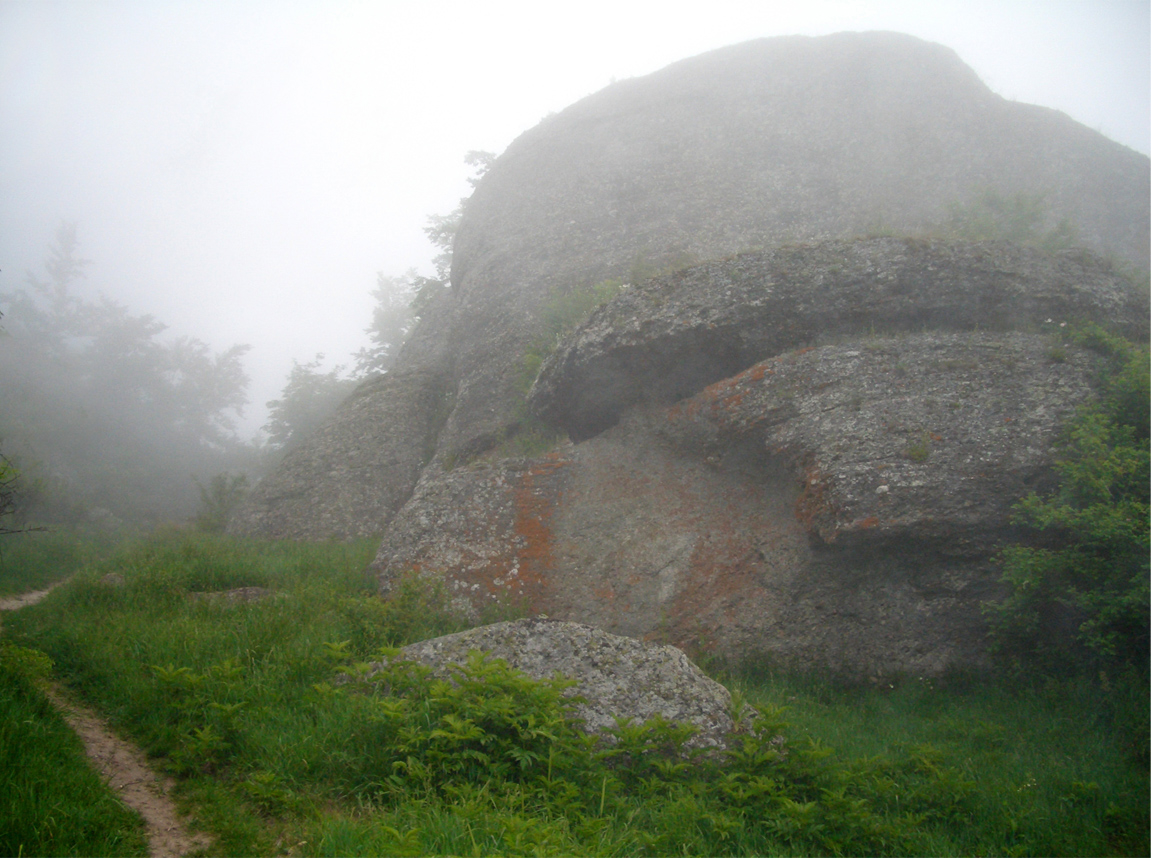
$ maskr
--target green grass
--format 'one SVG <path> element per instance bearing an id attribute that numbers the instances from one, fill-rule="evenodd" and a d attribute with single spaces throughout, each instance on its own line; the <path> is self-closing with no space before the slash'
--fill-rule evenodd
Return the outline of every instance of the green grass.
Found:
<path id="1" fill-rule="evenodd" d="M 359 665 L 395 646 L 464 628 L 443 591 L 408 580 L 390 602 L 374 596 L 374 581 L 363 574 L 374 545 L 267 544 L 188 534 L 169 534 L 131 545 L 85 570 L 40 603 L 6 619 L 8 638 L 52 655 L 59 675 L 180 779 L 182 794 L 225 854 L 700 854 L 1046 854 L 1143 854 L 1147 852 L 1147 746 L 1133 739 L 1147 706 L 1132 678 L 1045 681 L 1022 687 L 972 678 L 943 684 L 913 680 L 863 688 L 759 669 L 728 677 L 773 727 L 740 742 L 726 758 L 686 760 L 682 733 L 667 725 L 624 725 L 615 747 L 590 744 L 569 724 L 557 686 L 529 681 L 498 662 L 475 661 L 452 685 L 400 667 L 376 678 L 380 686 L 357 681 Z M 193 593 L 262 586 L 277 594 L 248 604 L 195 598 Z M 110 570 L 124 577 L 121 587 L 101 582 Z M 779 733 L 788 737 L 785 751 L 772 741 Z"/>
<path id="2" fill-rule="evenodd" d="M 0 597 L 42 589 L 66 578 L 85 566 L 110 553 L 112 545 L 111 538 L 106 536 L 80 536 L 70 532 L 52 531 L 33 531 L 0 536 Z"/>
<path id="3" fill-rule="evenodd" d="M 81 743 L 36 686 L 36 674 L 46 670 L 44 657 L 0 641 L 0 855 L 69 856 L 147 855 L 141 819 L 123 806 L 89 766 Z"/>
<path id="4" fill-rule="evenodd" d="M 838 751 L 840 758 L 856 760 L 892 760 L 919 756 L 973 784 L 968 815 L 969 826 L 929 833 L 926 850 L 928 854 L 1137 855 L 1148 854 L 1147 686 L 1145 678 L 1130 673 L 1116 677 L 1039 677 L 1031 680 L 983 675 L 958 675 L 943 680 L 903 678 L 858 687 L 825 678 L 797 676 L 765 669 L 751 670 L 735 680 L 751 702 L 785 706 L 794 726 Z"/>

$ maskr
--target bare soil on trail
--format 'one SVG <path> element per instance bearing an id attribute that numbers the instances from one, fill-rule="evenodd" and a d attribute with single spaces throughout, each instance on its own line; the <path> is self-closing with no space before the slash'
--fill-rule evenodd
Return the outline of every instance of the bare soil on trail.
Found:
<path id="1" fill-rule="evenodd" d="M 144 818 L 150 855 L 154 858 L 179 858 L 194 850 L 207 847 L 211 841 L 204 833 L 190 833 L 168 794 L 175 786 L 173 779 L 158 774 L 151 769 L 143 752 L 132 744 L 115 735 L 96 713 L 75 701 L 61 687 L 46 688 L 46 694 L 83 742 L 90 761 L 95 769 L 125 805 L 138 812 Z"/>
<path id="2" fill-rule="evenodd" d="M 208 847 L 212 841 L 205 833 L 191 833 L 169 796 L 175 781 L 152 770 L 144 753 L 137 747 L 113 733 L 97 714 L 77 701 L 61 687 L 53 685 L 44 689 L 46 695 L 82 741 L 91 764 L 124 804 L 139 813 L 145 822 L 149 853 L 154 858 L 179 858 L 191 852 Z M 0 600 L 0 611 L 16 610 L 41 601 L 52 588 Z"/>
<path id="3" fill-rule="evenodd" d="M 36 591 L 32 591 L 6 598 L 0 598 L 0 612 L 17 610 L 23 607 L 36 604 L 44 598 L 56 587 L 62 582 L 58 582 L 45 589 Z"/>

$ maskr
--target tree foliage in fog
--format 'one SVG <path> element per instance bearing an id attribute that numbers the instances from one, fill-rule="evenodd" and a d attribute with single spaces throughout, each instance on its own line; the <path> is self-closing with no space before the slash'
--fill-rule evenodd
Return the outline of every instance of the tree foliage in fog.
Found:
<path id="1" fill-rule="evenodd" d="M 200 496 L 200 507 L 195 519 L 197 529 L 204 532 L 222 533 L 232 515 L 242 502 L 248 491 L 248 480 L 246 474 L 234 474 L 223 473 L 213 476 L 206 487 L 197 479 L 196 483 Z"/>
<path id="2" fill-rule="evenodd" d="M 0 341 L 0 437 L 30 479 L 29 491 L 41 514 L 54 519 L 76 519 L 97 506 L 124 520 L 143 521 L 186 516 L 195 506 L 194 476 L 215 473 L 234 465 L 245 453 L 235 433 L 235 420 L 245 403 L 248 380 L 240 361 L 249 347 L 237 345 L 217 354 L 195 338 L 161 339 L 166 326 L 150 315 L 133 315 L 127 308 L 105 297 L 88 301 L 75 288 L 90 261 L 81 258 L 75 225 L 61 226 L 40 275 L 29 273 L 26 288 L 0 295 L 7 308 L 5 336 Z"/>
<path id="3" fill-rule="evenodd" d="M 268 401 L 269 419 L 263 428 L 268 434 L 268 445 L 274 449 L 284 451 L 295 447 L 318 429 L 356 385 L 356 380 L 340 377 L 344 367 L 339 366 L 326 373 L 319 371 L 324 355 L 318 354 L 311 362 L 304 364 L 295 361 L 280 399 Z"/>
<path id="4" fill-rule="evenodd" d="M 280 398 L 268 402 L 269 420 L 264 427 L 270 448 L 285 451 L 296 446 L 313 433 L 332 414 L 358 381 L 389 371 L 398 357 L 401 347 L 436 294 L 448 285 L 455 237 L 467 203 L 465 197 L 451 214 L 430 216 L 424 232 L 438 252 L 433 259 L 435 277 L 422 277 L 413 268 L 401 276 L 377 275 L 377 285 L 371 294 L 375 301 L 370 324 L 365 329 L 371 344 L 353 355 L 355 365 L 350 378 L 341 378 L 342 366 L 325 373 L 320 370 L 323 354 L 305 365 L 295 361 Z M 464 159 L 473 171 L 468 183 L 474 188 L 495 159 L 494 152 L 469 151 Z"/>
<path id="5" fill-rule="evenodd" d="M 1100 666 L 1133 665 L 1147 676 L 1150 629 L 1151 580 L 1149 522 L 1151 503 L 1151 432 L 1148 415 L 1151 410 L 1151 375 L 1147 350 L 1092 325 L 1070 334 L 1072 341 L 1100 352 L 1105 359 L 1100 398 L 1081 407 L 1068 425 L 1057 449 L 1058 490 L 1046 497 L 1032 493 L 1016 506 L 1014 520 L 1047 536 L 1045 546 L 1013 546 L 1000 554 L 1008 596 L 986 607 L 994 641 L 1000 652 L 1020 666 L 1063 667 L 1085 659 Z"/>
<path id="6" fill-rule="evenodd" d="M 448 215 L 433 215 L 428 218 L 428 225 L 423 229 L 429 240 L 439 251 L 433 259 L 433 265 L 436 271 L 436 279 L 446 285 L 450 279 L 453 247 L 456 234 L 469 198 L 462 198 L 456 208 Z M 472 170 L 473 175 L 468 178 L 468 183 L 474 190 L 496 159 L 495 153 L 479 150 L 472 150 L 465 154 L 464 161 Z"/>
<path id="7" fill-rule="evenodd" d="M 364 330 L 369 336 L 371 345 L 358 351 L 354 356 L 356 362 L 355 373 L 359 378 L 385 372 L 393 365 L 405 339 L 414 327 L 417 317 L 413 302 L 416 295 L 429 279 L 418 276 L 413 269 L 402 276 L 387 276 L 382 273 L 377 274 L 377 288 L 371 293 L 375 301 L 371 324 Z"/>

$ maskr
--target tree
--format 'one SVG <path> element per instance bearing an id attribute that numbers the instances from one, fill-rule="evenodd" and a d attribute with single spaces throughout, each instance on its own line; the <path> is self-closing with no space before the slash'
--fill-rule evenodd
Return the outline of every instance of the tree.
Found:
<path id="1" fill-rule="evenodd" d="M 269 434 L 268 445 L 276 449 L 286 451 L 298 445 L 317 430 L 336 409 L 356 385 L 356 379 L 340 378 L 343 367 L 338 366 L 326 374 L 318 371 L 325 356 L 319 352 L 311 362 L 304 364 L 294 361 L 287 382 L 279 399 L 268 402 L 269 419 L 263 428 Z"/>
<path id="2" fill-rule="evenodd" d="M 418 276 L 414 269 L 399 277 L 389 277 L 380 272 L 377 276 L 377 287 L 371 294 L 376 300 L 371 323 L 364 331 L 369 334 L 371 345 L 358 351 L 354 356 L 356 362 L 355 375 L 361 378 L 372 374 L 386 372 L 393 364 L 405 339 L 414 327 L 417 317 L 413 304 L 413 300 L 426 279 Z"/>
<path id="3" fill-rule="evenodd" d="M 149 315 L 137 315 L 105 296 L 86 301 L 74 288 L 90 263 L 80 257 L 75 225 L 64 224 L 57 232 L 42 274 L 28 273 L 26 287 L 0 296 L 7 305 L 6 335 L 0 342 L 0 432 L 13 459 L 37 487 L 38 514 L 55 521 L 73 520 L 95 506 L 107 509 L 120 519 L 143 522 L 191 515 L 197 500 L 192 476 L 236 468 L 247 454 L 233 427 L 246 401 L 247 378 L 241 362 L 248 346 L 236 345 L 218 354 L 194 337 L 164 339 L 166 325 Z"/>
<path id="4" fill-rule="evenodd" d="M 6 520 L 10 520 L 17 513 L 17 485 L 19 474 L 8 458 L 0 453 L 0 535 L 4 535 L 19 532 L 23 528 L 7 526 Z"/>
<path id="5" fill-rule="evenodd" d="M 196 516 L 196 526 L 199 531 L 211 533 L 223 533 L 232 515 L 242 502 L 248 492 L 248 482 L 246 474 L 232 474 L 222 473 L 214 476 L 207 487 L 196 480 L 201 500 L 200 509 Z"/>
<path id="6" fill-rule="evenodd" d="M 437 280 L 444 284 L 449 283 L 455 237 L 469 199 L 463 197 L 456 208 L 448 215 L 433 215 L 428 218 L 428 225 L 423 229 L 430 242 L 441 251 L 433 259 Z M 479 150 L 472 150 L 465 154 L 464 160 L 472 169 L 473 175 L 466 179 L 474 190 L 495 161 L 497 156 L 491 152 Z"/>
<path id="7" fill-rule="evenodd" d="M 372 345 L 357 352 L 354 356 L 356 361 L 355 376 L 360 378 L 376 373 L 386 372 L 393 364 L 403 343 L 438 290 L 446 286 L 449 280 L 455 237 L 469 198 L 464 198 L 450 214 L 429 216 L 424 232 L 438 252 L 433 259 L 436 277 L 422 277 L 413 268 L 400 277 L 377 274 L 377 288 L 371 293 L 376 300 L 372 322 L 364 331 L 369 334 Z M 474 189 L 497 157 L 494 153 L 473 149 L 466 154 L 464 160 L 473 170 L 468 182 Z"/>

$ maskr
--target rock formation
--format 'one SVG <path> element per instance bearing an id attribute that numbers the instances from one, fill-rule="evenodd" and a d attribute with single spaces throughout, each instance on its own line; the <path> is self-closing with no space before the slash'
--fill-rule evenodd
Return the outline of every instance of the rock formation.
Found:
<path id="1" fill-rule="evenodd" d="M 536 408 L 586 440 L 535 459 L 479 462 L 449 471 L 428 469 L 408 504 L 393 518 L 375 562 L 385 588 L 408 569 L 444 576 L 467 605 L 507 599 L 623 634 L 653 636 L 734 655 L 758 651 L 850 670 L 939 672 L 951 664 L 978 661 L 982 651 L 980 604 L 995 591 L 991 554 L 1010 536 L 1009 505 L 1049 479 L 1052 448 L 1064 419 L 1090 395 L 1099 357 L 1061 342 L 1057 332 L 1068 317 L 1137 332 L 1147 317 L 1146 300 L 1097 259 L 1075 251 L 1053 256 L 1008 245 L 974 245 L 882 238 L 779 250 L 701 266 L 626 291 L 564 340 L 542 371 L 531 399 Z M 846 314 L 830 290 L 859 312 Z"/>
<path id="2" fill-rule="evenodd" d="M 451 286 L 425 314 L 391 375 L 361 390 L 316 438 L 262 484 L 233 528 L 234 532 L 312 538 L 384 533 L 375 565 L 384 590 L 404 570 L 443 577 L 469 605 L 511 597 L 560 618 L 736 655 L 756 651 L 855 669 L 933 671 L 981 657 L 979 604 L 994 588 L 989 554 L 1008 534 L 1004 512 L 1029 487 L 1044 485 L 1059 424 L 1092 392 L 1093 358 L 1050 337 L 1061 323 L 1093 320 L 1145 338 L 1147 303 L 1107 262 L 1082 250 L 1048 254 L 1009 245 L 858 236 L 873 231 L 915 233 L 947 219 L 950 203 L 968 203 L 984 192 L 1043 196 L 1052 225 L 1066 219 L 1086 246 L 1146 266 L 1151 185 L 1148 160 L 1057 113 L 994 96 L 950 50 L 890 32 L 760 40 L 696 57 L 588 97 L 521 136 L 494 163 L 467 204 L 456 239 Z M 610 277 L 632 284 L 558 344 L 546 318 L 555 302 Z M 514 441 L 535 419 L 573 439 L 535 458 L 509 458 Z M 533 355 L 554 348 L 528 399 Z M 648 281 L 652 269 L 683 268 Z"/>
<path id="3" fill-rule="evenodd" d="M 341 404 L 335 416 L 305 443 L 289 451 L 273 476 L 259 482 L 229 524 L 232 531 L 295 539 L 355 538 L 379 535 L 390 516 L 406 501 L 421 469 L 434 452 L 438 418 L 448 394 L 441 375 L 420 369 L 390 373 L 361 385 Z"/>
<path id="4" fill-rule="evenodd" d="M 673 647 L 650 644 L 607 633 L 583 624 L 536 618 L 495 624 L 403 647 L 398 658 L 432 667 L 434 675 L 445 675 L 449 666 L 466 664 L 471 651 L 481 651 L 536 679 L 549 679 L 558 674 L 577 682 L 565 694 L 584 698 L 573 710 L 585 732 L 605 735 L 623 718 L 639 724 L 658 716 L 676 724 L 690 724 L 699 731 L 687 742 L 688 747 L 725 748 L 727 739 L 734 730 L 731 695 L 725 687 L 705 676 L 681 651 Z"/>
<path id="5" fill-rule="evenodd" d="M 1039 331 L 1051 322 L 1096 322 L 1135 338 L 1146 335 L 1145 302 L 1103 261 L 1084 253 L 1047 254 L 1006 244 L 982 244 L 881 238 L 789 247 L 693 267 L 639 288 L 630 288 L 598 312 L 559 348 L 540 374 L 531 394 L 533 408 L 547 421 L 562 427 L 578 442 L 610 426 L 624 408 L 643 400 L 672 403 L 763 359 L 793 349 L 860 334 L 885 335 L 923 331 L 1022 330 Z"/>

